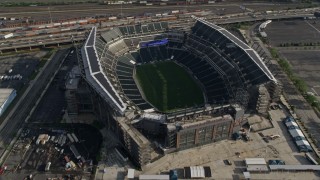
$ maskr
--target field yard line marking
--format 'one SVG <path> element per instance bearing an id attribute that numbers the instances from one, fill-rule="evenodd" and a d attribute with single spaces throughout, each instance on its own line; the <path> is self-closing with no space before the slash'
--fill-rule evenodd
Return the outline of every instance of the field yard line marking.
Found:
<path id="1" fill-rule="evenodd" d="M 158 76 L 159 74 L 160 79 L 162 79 L 163 83 L 163 90 L 162 88 L 163 94 L 163 101 L 164 109 L 168 109 L 167 104 L 168 106 L 167 102 L 168 104 L 167 93 L 167 82 L 163 74 L 158 70 L 157 69 Z"/>
<path id="2" fill-rule="evenodd" d="M 315 27 L 307 21 L 305 21 L 308 25 L 315 29 L 319 34 L 320 32 L 316 27 Z"/>
<path id="3" fill-rule="evenodd" d="M 159 74 L 161 78 L 163 81 L 163 102 L 165 107 L 164 108 L 164 109 L 168 109 L 168 105 L 167 92 L 167 82 L 162 73 L 159 71 L 160 74 Z"/>

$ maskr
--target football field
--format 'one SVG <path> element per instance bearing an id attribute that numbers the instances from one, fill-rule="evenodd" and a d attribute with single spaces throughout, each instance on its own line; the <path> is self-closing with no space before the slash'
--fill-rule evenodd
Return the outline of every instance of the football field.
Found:
<path id="1" fill-rule="evenodd" d="M 201 105 L 204 103 L 203 93 L 198 85 L 190 75 L 181 67 L 175 63 L 170 61 L 165 62 L 158 62 L 154 64 L 149 64 L 137 66 L 136 71 L 136 76 L 146 98 L 146 99 L 160 111 L 165 112 L 169 112 L 177 109 Z"/>

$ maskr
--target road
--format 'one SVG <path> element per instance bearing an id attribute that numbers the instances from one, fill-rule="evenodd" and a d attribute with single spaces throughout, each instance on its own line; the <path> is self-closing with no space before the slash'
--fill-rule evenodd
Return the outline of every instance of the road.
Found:
<path id="1" fill-rule="evenodd" d="M 4 50 L 8 50 L 20 48 L 26 48 L 30 47 L 39 46 L 52 45 L 62 43 L 72 43 L 71 35 L 74 41 L 80 41 L 84 40 L 85 36 L 84 35 L 85 31 L 78 32 L 74 31 L 72 32 L 56 34 L 48 35 L 42 35 L 30 37 L 15 38 L 13 39 L 0 40 L 0 51 Z M 294 11 L 276 12 L 269 14 L 262 14 L 258 15 L 254 18 L 245 13 L 241 14 L 234 14 L 218 17 L 210 13 L 206 18 L 208 21 L 213 22 L 217 24 L 225 24 L 241 22 L 261 21 L 265 19 L 269 19 L 274 20 L 294 18 L 313 17 L 313 14 L 309 13 L 312 11 L 307 12 L 304 10 L 300 10 L 298 11 Z M 190 26 L 195 22 L 191 18 L 190 16 L 181 17 L 176 21 L 170 21 L 171 27 L 183 27 Z M 107 22 L 101 24 L 102 28 L 99 29 L 99 32 L 104 31 L 115 25 Z M 85 30 L 94 26 L 100 26 L 96 24 L 84 25 Z"/>
<path id="2" fill-rule="evenodd" d="M 282 3 L 281 5 L 272 3 L 255 3 L 251 4 L 220 2 L 221 3 L 198 5 L 192 5 L 184 6 L 186 5 L 172 6 L 131 6 L 131 7 L 123 5 L 123 7 L 119 6 L 102 5 L 92 4 L 83 4 L 60 6 L 56 6 L 18 7 L 4 8 L 0 6 L 0 17 L 4 17 L 8 18 L 13 17 L 17 20 L 12 21 L 8 20 L 3 22 L 9 27 L 21 26 L 24 21 L 25 26 L 33 24 L 41 24 L 54 22 L 58 22 L 75 19 L 83 18 L 116 16 L 121 17 L 133 16 L 140 17 L 149 14 L 155 15 L 157 13 L 169 13 L 173 10 L 187 11 L 206 10 L 211 12 L 219 16 L 225 14 L 232 14 L 248 12 L 263 12 L 269 10 L 279 10 L 296 9 L 297 7 L 304 8 L 305 4 L 296 4 L 292 3 L 288 4 Z M 245 5 L 246 9 L 241 9 L 239 5 Z M 29 24 L 25 24 L 27 18 Z"/>
<path id="3" fill-rule="evenodd" d="M 87 12 L 96 14 L 101 12 L 105 14 L 118 14 L 122 10 L 123 13 L 138 13 L 151 12 L 155 13 L 155 10 L 165 11 L 174 10 L 182 10 L 186 9 L 191 10 L 207 9 L 216 10 L 215 8 L 229 8 L 231 7 L 235 9 L 232 11 L 240 12 L 242 11 L 239 6 L 245 4 L 239 3 L 216 3 L 214 4 L 207 4 L 189 5 L 187 6 L 183 5 L 175 6 L 177 5 L 159 6 L 142 6 L 124 5 L 121 7 L 120 5 L 106 6 L 108 5 L 102 6 L 89 4 L 81 5 L 55 6 L 50 6 L 50 11 L 52 14 L 56 13 L 60 14 L 67 13 L 79 13 L 77 12 L 83 13 Z M 39 14 L 49 15 L 49 6 L 39 6 L 37 7 L 25 7 L 21 8 L 17 7 L 9 8 L 0 8 L 0 17 L 7 16 L 11 16 Z M 244 5 L 251 9 L 260 10 L 275 9 L 273 10 L 282 9 L 289 7 L 293 8 L 294 7 L 300 6 L 300 4 L 295 4 L 291 3 L 287 4 L 281 4 L 281 6 L 278 6 L 273 3 L 248 3 Z"/>
<path id="4" fill-rule="evenodd" d="M 53 73 L 57 68 L 64 56 L 67 52 L 67 50 L 59 50 L 47 64 L 43 68 L 39 73 L 36 79 L 30 82 L 29 88 L 25 92 L 25 93 L 17 103 L 14 107 L 1 125 L 0 138 L 0 153 L 2 156 L 6 149 L 6 148 L 11 142 L 17 133 L 20 128 L 23 127 L 25 121 L 30 115 L 30 111 L 35 105 L 35 103 L 41 94 L 46 85 L 48 80 L 52 77 Z"/>

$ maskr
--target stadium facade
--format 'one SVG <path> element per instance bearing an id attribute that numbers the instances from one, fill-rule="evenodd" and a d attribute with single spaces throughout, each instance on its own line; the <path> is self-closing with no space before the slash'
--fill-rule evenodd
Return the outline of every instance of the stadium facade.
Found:
<path id="1" fill-rule="evenodd" d="M 260 85 L 266 86 L 269 90 L 271 98 L 277 96 L 277 82 L 263 61 L 255 51 L 232 34 L 223 28 L 199 18 L 194 17 L 195 22 L 188 32 L 170 28 L 168 22 L 161 22 L 115 27 L 105 32 L 97 33 L 97 29 L 93 27 L 79 53 L 79 61 L 82 77 L 89 87 L 95 113 L 99 119 L 107 124 L 108 129 L 116 134 L 133 162 L 142 168 L 148 163 L 157 157 L 153 155 L 156 149 L 166 153 L 202 145 L 230 138 L 245 122 L 244 113 L 251 103 L 256 101 L 257 97 L 250 95 L 258 91 Z M 161 112 L 147 102 L 136 83 L 135 76 L 135 68 L 140 65 L 159 62 L 157 61 L 172 61 L 186 69 L 199 84 L 204 93 L 205 103 L 200 106 L 188 107 L 168 113 Z"/>

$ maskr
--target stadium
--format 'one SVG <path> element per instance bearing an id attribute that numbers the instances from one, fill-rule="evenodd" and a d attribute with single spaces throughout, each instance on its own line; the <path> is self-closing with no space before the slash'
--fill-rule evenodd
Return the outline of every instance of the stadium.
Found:
<path id="1" fill-rule="evenodd" d="M 201 18 L 193 17 L 195 22 L 191 28 L 171 28 L 167 22 L 157 22 L 116 27 L 104 32 L 100 32 L 93 26 L 79 54 L 79 63 L 83 78 L 90 88 L 96 114 L 98 118 L 107 124 L 108 128 L 116 134 L 131 160 L 141 168 L 158 157 L 157 152 L 164 154 L 184 149 L 215 142 L 223 139 L 227 139 L 245 123 L 244 112 L 249 109 L 254 109 L 257 104 L 258 89 L 260 85 L 266 85 L 271 96 L 276 96 L 277 82 L 259 55 L 246 44 L 225 29 Z"/>

